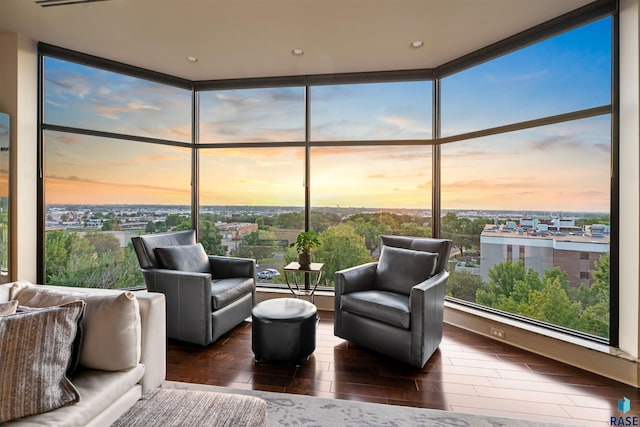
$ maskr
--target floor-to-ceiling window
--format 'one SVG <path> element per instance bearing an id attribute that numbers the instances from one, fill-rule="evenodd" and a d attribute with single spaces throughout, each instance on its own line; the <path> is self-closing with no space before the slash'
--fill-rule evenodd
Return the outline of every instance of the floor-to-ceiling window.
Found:
<path id="1" fill-rule="evenodd" d="M 304 190 L 303 183 L 305 163 L 305 87 L 293 87 L 205 90 L 199 92 L 199 128 L 198 155 L 200 238 L 214 236 L 217 254 L 254 258 L 257 262 L 258 281 L 265 283 L 283 283 L 282 269 L 287 261 L 288 245 L 304 227 Z M 215 233 L 206 232 L 214 226 Z"/>
<path id="2" fill-rule="evenodd" d="M 256 258 L 260 284 L 283 285 L 283 266 L 297 257 L 290 245 L 305 227 L 317 232 L 321 243 L 313 260 L 325 263 L 325 285 L 331 286 L 335 270 L 377 259 L 380 234 L 445 237 L 453 239 L 448 296 L 453 300 L 605 339 L 609 336 L 610 250 L 613 223 L 612 171 L 614 147 L 612 93 L 612 17 L 607 17 L 564 31 L 547 32 L 538 43 L 510 44 L 507 54 L 485 57 L 479 62 L 433 70 L 341 76 L 339 85 L 322 76 L 300 79 L 259 80 L 226 82 L 195 82 L 179 87 L 115 67 L 111 71 L 56 53 L 43 55 L 42 184 L 44 282 L 80 286 L 125 287 L 143 284 L 129 244 L 131 235 L 192 228 L 197 217 L 198 236 L 209 253 Z"/>
<path id="3" fill-rule="evenodd" d="M 43 279 L 46 283 L 70 286 L 117 288 L 140 286 L 144 284 L 129 238 L 142 232 L 153 232 L 178 227 L 191 228 L 191 91 L 177 88 L 45 55 L 43 62 L 43 79 L 42 188 L 44 212 L 44 270 Z"/>
<path id="4" fill-rule="evenodd" d="M 454 137 L 455 141 L 442 145 L 441 171 L 442 235 L 454 240 L 448 296 L 539 321 L 605 338 L 609 337 L 609 315 L 611 212 L 612 118 L 611 114 L 612 18 L 605 18 L 442 79 L 442 137 Z M 486 135 L 478 137 L 476 133 L 484 130 Z"/>
<path id="5" fill-rule="evenodd" d="M 388 233 L 430 236 L 431 180 L 431 146 L 414 144 L 430 140 L 432 133 L 432 81 L 419 81 L 267 88 L 202 90 L 198 92 L 199 103 L 199 202 L 200 226 L 215 227 L 220 240 L 216 242 L 217 253 L 256 258 L 258 278 L 263 284 L 283 284 L 285 280 L 282 267 L 298 258 L 291 245 L 308 220 L 310 229 L 318 233 L 321 244 L 313 259 L 325 264 L 323 285 L 332 286 L 334 271 L 374 259 L 377 254 L 379 234 Z M 305 203 L 305 179 L 309 178 L 310 204 Z"/>
<path id="6" fill-rule="evenodd" d="M 432 118 L 432 82 L 428 80 L 415 81 L 312 86 L 310 90 L 310 228 L 319 233 L 321 244 L 316 255 L 316 260 L 325 263 L 326 284 L 332 284 L 335 271 L 377 259 L 380 234 L 397 234 L 419 236 L 431 236 L 431 182 L 432 148 L 430 144 L 433 135 Z"/>

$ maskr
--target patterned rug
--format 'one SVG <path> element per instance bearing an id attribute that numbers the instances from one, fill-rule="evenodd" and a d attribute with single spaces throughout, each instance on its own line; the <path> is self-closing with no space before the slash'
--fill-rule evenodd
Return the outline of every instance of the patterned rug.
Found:
<path id="1" fill-rule="evenodd" d="M 223 427 L 261 427 L 266 425 L 267 407 L 264 400 L 250 396 L 226 393 L 182 389 L 160 388 L 146 394 L 126 413 L 115 422 L 111 427 L 151 427 L 155 426 L 172 427 L 204 427 L 208 426 Z"/>
<path id="2" fill-rule="evenodd" d="M 267 402 L 267 426 L 272 427 L 280 426 L 301 427 L 320 427 L 347 426 L 360 427 L 366 426 L 393 427 L 411 427 L 416 426 L 447 427 L 559 427 L 559 424 L 460 413 L 436 410 L 323 398 L 290 394 L 236 389 L 214 386 L 166 381 L 163 387 L 169 389 L 175 389 L 237 394 L 259 397 Z"/>

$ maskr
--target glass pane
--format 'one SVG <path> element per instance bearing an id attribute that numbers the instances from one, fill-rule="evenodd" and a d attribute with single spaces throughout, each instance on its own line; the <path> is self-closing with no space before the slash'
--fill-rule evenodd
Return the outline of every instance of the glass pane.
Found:
<path id="1" fill-rule="evenodd" d="M 315 262 L 325 262 L 325 277 L 327 284 L 332 286 L 335 271 L 373 260 L 378 256 L 379 234 L 391 234 L 413 236 L 431 236 L 431 160 L 432 146 L 384 146 L 380 147 L 327 147 L 311 148 L 311 229 L 319 234 L 321 245 L 312 256 Z"/>
<path id="2" fill-rule="evenodd" d="M 609 326 L 610 170 L 611 155 L 610 116 L 602 116 L 522 131 L 442 145 L 442 236 L 454 239 L 447 295 L 595 335 L 608 338 Z"/>
<path id="3" fill-rule="evenodd" d="M 611 18 L 607 18 L 568 32 L 448 77 L 442 80 L 442 136 L 449 136 L 562 113 L 604 105 L 611 104 Z"/>
<path id="4" fill-rule="evenodd" d="M 44 123 L 66 126 L 183 142 L 191 142 L 191 91 L 178 88 L 45 56 L 44 61 Z"/>
<path id="5" fill-rule="evenodd" d="M 199 93 L 200 105 L 200 143 L 259 142 L 281 142 L 304 141 L 305 137 L 305 104 L 303 87 L 284 87 L 276 88 L 205 91 Z"/>
<path id="6" fill-rule="evenodd" d="M 44 183 L 45 205 L 45 280 L 47 284 L 86 287 L 126 288 L 145 285 L 130 240 L 132 236 L 179 226 L 178 219 L 190 228 L 190 185 L 191 149 L 70 134 L 49 131 L 44 134 L 44 152 L 45 170 Z"/>
<path id="7" fill-rule="evenodd" d="M 304 148 L 200 149 L 200 239 L 208 253 L 253 258 L 257 260 L 258 282 L 285 284 L 282 268 L 296 256 L 289 246 L 304 227 Z"/>
<path id="8" fill-rule="evenodd" d="M 432 81 L 427 81 L 410 82 L 358 84 L 315 86 L 310 89 L 311 105 L 311 141 L 318 141 L 431 139 L 432 135 Z"/>
<path id="9" fill-rule="evenodd" d="M 5 283 L 9 281 L 9 224 L 8 220 L 9 210 L 9 178 L 10 156 L 9 150 L 10 144 L 10 117 L 6 114 L 0 113 L 0 283 Z"/>

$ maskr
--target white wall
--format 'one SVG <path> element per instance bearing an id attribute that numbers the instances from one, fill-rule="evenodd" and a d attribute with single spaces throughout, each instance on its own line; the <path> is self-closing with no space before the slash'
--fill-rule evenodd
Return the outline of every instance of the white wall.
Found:
<path id="1" fill-rule="evenodd" d="M 36 281 L 37 209 L 37 177 L 36 173 L 37 145 L 37 43 L 17 34 L 0 32 L 0 111 L 10 114 L 10 151 L 11 155 L 10 188 L 10 233 L 11 245 L 10 278 Z"/>
<path id="2" fill-rule="evenodd" d="M 640 130 L 639 126 L 640 114 L 639 108 L 640 92 L 640 64 L 639 60 L 640 36 L 639 27 L 640 17 L 639 0 L 620 0 L 620 231 L 620 348 L 637 359 L 640 354 L 640 314 L 639 310 L 640 300 L 640 178 Z"/>

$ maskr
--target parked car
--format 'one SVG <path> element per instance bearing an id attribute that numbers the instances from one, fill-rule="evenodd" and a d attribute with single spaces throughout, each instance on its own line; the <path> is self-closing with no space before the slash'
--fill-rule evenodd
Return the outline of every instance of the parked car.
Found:
<path id="1" fill-rule="evenodd" d="M 266 268 L 266 269 L 257 273 L 257 277 L 260 279 L 268 280 L 272 279 L 272 278 L 280 275 L 279 271 L 277 269 L 271 268 Z"/>

